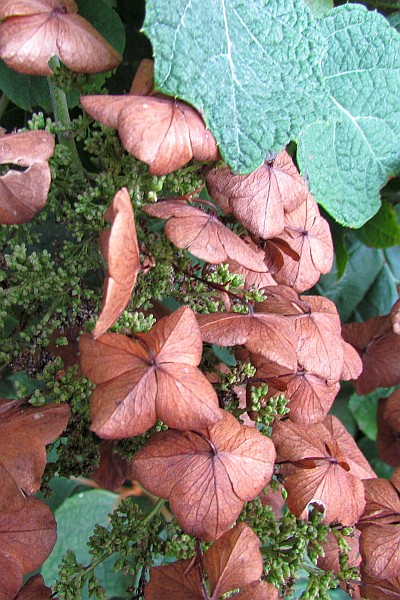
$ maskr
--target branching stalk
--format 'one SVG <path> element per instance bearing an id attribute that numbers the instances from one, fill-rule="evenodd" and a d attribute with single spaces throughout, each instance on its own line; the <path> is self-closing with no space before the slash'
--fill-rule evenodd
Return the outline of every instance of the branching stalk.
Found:
<path id="1" fill-rule="evenodd" d="M 53 84 L 51 77 L 47 77 L 55 121 L 61 124 L 66 131 L 71 123 L 65 91 Z M 75 141 L 64 132 L 58 134 L 59 142 L 68 148 L 71 156 L 72 161 L 77 173 L 81 176 L 82 179 L 85 179 L 85 173 L 76 146 Z M 49 61 L 49 65 L 53 72 L 61 64 L 58 57 L 54 56 Z"/>

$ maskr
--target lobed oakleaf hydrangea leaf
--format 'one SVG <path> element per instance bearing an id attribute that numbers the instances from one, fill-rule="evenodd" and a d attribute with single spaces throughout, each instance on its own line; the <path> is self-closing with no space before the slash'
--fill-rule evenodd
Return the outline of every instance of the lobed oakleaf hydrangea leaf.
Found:
<path id="1" fill-rule="evenodd" d="M 380 189 L 400 168 L 399 138 L 400 106 L 398 91 L 400 60 L 400 37 L 382 15 L 368 11 L 360 5 L 346 5 L 329 12 L 327 16 L 319 21 L 321 31 L 329 42 L 329 49 L 322 58 L 321 67 L 325 84 L 328 89 L 332 104 L 338 110 L 337 117 L 327 123 L 321 120 L 311 124 L 303 131 L 299 141 L 298 158 L 302 172 L 309 177 L 311 190 L 317 199 L 337 220 L 348 226 L 359 227 L 376 213 L 380 206 Z"/>
<path id="2" fill-rule="evenodd" d="M 155 57 L 155 76 L 156 88 L 167 94 L 184 99 L 199 110 L 219 144 L 222 155 L 231 168 L 240 173 L 250 172 L 260 166 L 271 151 L 279 152 L 291 138 L 295 138 L 315 114 L 324 115 L 325 98 L 319 64 L 320 57 L 326 43 L 315 24 L 312 15 L 303 0 L 258 0 L 248 3 L 237 0 L 213 0 L 209 2 L 180 0 L 170 3 L 159 0 L 149 0 L 146 4 L 144 31 L 152 41 Z"/>
<path id="3" fill-rule="evenodd" d="M 331 9 L 323 15 L 314 9 L 314 3 L 301 0 L 273 0 L 244 3 L 239 0 L 214 0 L 205 4 L 199 0 L 179 0 L 172 5 L 158 0 L 147 0 L 144 28 L 153 45 L 155 57 L 155 82 L 158 90 L 191 103 L 199 110 L 217 141 L 223 158 L 236 173 L 245 174 L 253 171 L 291 140 L 298 141 L 298 161 L 316 199 L 338 221 L 347 226 L 359 227 L 378 211 L 380 189 L 390 177 L 400 171 L 398 70 L 400 66 L 400 36 L 383 16 L 355 3 Z"/>

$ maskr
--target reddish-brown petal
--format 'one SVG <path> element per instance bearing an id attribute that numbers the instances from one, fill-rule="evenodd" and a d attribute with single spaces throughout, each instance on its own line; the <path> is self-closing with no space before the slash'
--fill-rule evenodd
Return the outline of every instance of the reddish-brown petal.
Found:
<path id="1" fill-rule="evenodd" d="M 69 2 L 64 2 L 61 7 L 51 2 L 33 2 L 31 11 L 20 11 L 25 8 L 27 3 L 8 12 L 3 9 L 3 22 L 0 26 L 0 56 L 9 67 L 19 72 L 34 75 L 49 75 L 51 71 L 47 63 L 52 56 L 58 56 L 62 62 L 75 72 L 94 73 L 105 71 L 115 68 L 122 60 L 121 56 L 93 27 L 87 20 L 76 14 L 76 4 Z"/>
<path id="2" fill-rule="evenodd" d="M 185 201 L 178 198 L 164 201 L 151 205 L 146 205 L 142 208 L 146 213 L 159 218 L 168 219 L 164 230 L 167 237 L 173 244 L 182 249 L 187 249 L 195 256 L 212 264 L 218 264 L 231 259 L 249 269 L 265 273 L 267 269 L 262 254 L 258 254 L 232 231 L 227 228 L 213 215 L 192 206 L 188 206 Z"/>
<path id="3" fill-rule="evenodd" d="M 307 518 L 309 505 L 315 503 L 324 508 L 323 522 L 329 523 L 338 521 L 345 525 L 353 525 L 360 517 L 365 507 L 364 488 L 361 480 L 358 475 L 353 475 L 353 462 L 344 454 L 330 430 L 322 424 L 316 424 L 305 426 L 301 426 L 290 421 L 279 421 L 274 423 L 273 439 L 280 461 L 283 461 L 282 472 L 285 477 L 284 485 L 288 493 L 287 506 L 298 518 Z"/>
<path id="4" fill-rule="evenodd" d="M 58 599 L 53 597 L 51 588 L 45 585 L 42 575 L 34 575 L 27 581 L 14 600 L 56 600 Z"/>
<path id="5" fill-rule="evenodd" d="M 275 452 L 271 441 L 254 429 L 243 426 L 229 413 L 225 413 L 221 421 L 202 433 L 170 431 L 159 433 L 152 437 L 141 451 L 134 456 L 132 463 L 132 476 L 137 479 L 151 492 L 159 496 L 169 499 L 171 508 L 181 526 L 187 533 L 206 540 L 216 539 L 231 526 L 239 514 L 244 502 L 254 498 L 268 482 L 272 475 Z"/>
<path id="6" fill-rule="evenodd" d="M 125 309 L 130 299 L 136 280 L 137 276 L 141 269 L 134 217 L 130 198 L 126 188 L 121 188 L 114 197 L 112 204 L 107 210 L 104 217 L 111 225 L 110 229 L 100 234 L 100 243 L 102 254 L 108 265 L 108 270 L 104 285 L 103 300 L 101 312 L 93 333 L 95 339 L 101 335 L 114 324 Z"/>
<path id="7" fill-rule="evenodd" d="M 284 211 L 292 211 L 306 199 L 308 192 L 308 188 L 298 172 L 289 154 L 284 150 L 271 161 L 267 161 L 255 171 L 248 175 L 235 175 L 227 168 L 206 169 L 206 180 L 208 189 L 211 196 L 221 207 L 225 211 L 229 207 L 240 222 L 254 234 L 264 238 L 270 238 L 280 234 L 284 226 Z"/>
<path id="8" fill-rule="evenodd" d="M 86 99 L 81 99 L 82 104 L 89 114 L 104 124 L 113 127 L 117 126 L 121 140 L 124 146 L 131 154 L 149 165 L 150 172 L 155 175 L 167 174 L 180 168 L 193 158 L 200 161 L 217 160 L 220 155 L 214 138 L 197 112 L 187 104 L 169 98 L 145 97 L 130 95 L 121 99 L 91 96 Z M 103 98 L 98 106 L 97 98 Z"/>
<path id="9" fill-rule="evenodd" d="M 212 598 L 217 598 L 226 593 L 237 588 L 241 588 L 256 581 L 261 577 L 263 569 L 262 557 L 259 549 L 260 541 L 252 529 L 243 523 L 240 523 L 224 534 L 208 549 L 203 558 L 203 564 L 208 577 L 208 581 Z"/>
<path id="10" fill-rule="evenodd" d="M 152 567 L 150 570 L 150 580 L 145 587 L 145 600 L 162 600 L 167 597 L 174 600 L 204 600 L 204 595 L 198 567 L 191 559 L 182 559 L 166 566 Z"/>
<path id="11" fill-rule="evenodd" d="M 279 283 L 291 286 L 296 290 L 300 292 L 310 289 L 318 280 L 321 273 L 328 273 L 332 267 L 333 259 L 333 244 L 329 226 L 326 220 L 320 216 L 318 205 L 309 193 L 306 201 L 295 210 L 285 215 L 285 226 L 283 232 L 279 234 L 279 238 L 287 243 L 300 258 L 296 260 L 289 255 L 284 255 L 284 267 L 275 274 L 275 279 Z"/>
<path id="12" fill-rule="evenodd" d="M 44 131 L 31 131 L 20 133 L 0 136 L 0 164 L 13 164 L 28 168 L 23 171 L 11 169 L 4 175 L 0 177 L 0 224 L 17 224 L 24 223 L 32 219 L 37 211 L 43 208 L 46 202 L 51 179 L 51 172 L 47 161 L 53 153 L 55 141 L 52 135 Z"/>
<path id="13" fill-rule="evenodd" d="M 42 407 L 33 407 L 21 406 L 19 402 L 7 404 L 0 414 L 0 463 L 13 478 L 20 488 L 28 494 L 34 494 L 39 490 L 42 476 L 46 465 L 46 454 L 45 445 L 53 441 L 64 431 L 69 419 L 69 406 L 65 404 L 49 404 Z"/>

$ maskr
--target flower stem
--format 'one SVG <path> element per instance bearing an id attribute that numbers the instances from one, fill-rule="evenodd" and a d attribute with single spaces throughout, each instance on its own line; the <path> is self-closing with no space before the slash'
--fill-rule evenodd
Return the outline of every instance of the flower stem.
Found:
<path id="1" fill-rule="evenodd" d="M 59 142 L 67 147 L 70 153 L 71 159 L 76 171 L 84 180 L 85 174 L 74 140 L 64 132 L 69 128 L 71 123 L 65 91 L 53 84 L 50 76 L 47 78 L 48 82 L 52 105 L 55 121 L 61 124 L 64 130 L 58 134 Z M 58 57 L 54 56 L 49 61 L 50 68 L 54 71 L 60 64 Z"/>

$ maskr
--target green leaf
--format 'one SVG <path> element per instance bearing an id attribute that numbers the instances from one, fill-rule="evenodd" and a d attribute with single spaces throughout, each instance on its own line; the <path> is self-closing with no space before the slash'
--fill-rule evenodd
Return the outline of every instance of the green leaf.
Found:
<path id="1" fill-rule="evenodd" d="M 383 202 L 377 214 L 360 229 L 356 233 L 357 238 L 369 247 L 378 248 L 386 248 L 400 244 L 400 225 L 398 221 L 395 208 L 388 202 Z"/>
<path id="2" fill-rule="evenodd" d="M 47 386 L 42 382 L 36 379 L 29 377 L 25 371 L 19 371 L 0 380 L 0 397 L 4 399 L 16 399 L 19 397 L 18 393 L 23 387 L 24 391 L 24 395 L 28 396 L 33 393 L 36 389 L 43 389 Z"/>
<path id="3" fill-rule="evenodd" d="M 370 440 L 375 441 L 377 434 L 377 413 L 378 401 L 380 398 L 387 397 L 395 388 L 379 388 L 368 394 L 361 396 L 355 393 L 352 394 L 349 400 L 349 408 L 359 428 Z"/>
<path id="4" fill-rule="evenodd" d="M 304 0 L 306 4 L 314 16 L 318 17 L 322 16 L 329 10 L 333 8 L 333 0 Z"/>
<path id="5" fill-rule="evenodd" d="M 364 320 L 374 316 L 388 314 L 394 303 L 398 298 L 397 286 L 400 281 L 400 246 L 381 250 L 369 248 L 352 236 L 347 241 L 349 259 L 345 271 L 341 279 L 337 279 L 337 272 L 335 268 L 327 275 L 322 276 L 314 289 L 317 294 L 324 295 L 335 302 L 343 322 Z"/>
<path id="6" fill-rule="evenodd" d="M 235 171 L 242 173 L 252 171 L 260 165 L 271 151 L 279 151 L 292 138 L 296 138 L 307 123 L 317 115 L 326 116 L 328 102 L 323 90 L 319 63 L 326 44 L 309 10 L 303 0 L 280 0 L 243 2 L 239 0 L 213 0 L 209 2 L 178 0 L 172 3 L 161 0 L 147 0 L 146 15 L 143 29 L 152 42 L 155 58 L 155 79 L 157 88 L 170 95 L 182 98 L 192 104 L 200 111 L 217 140 L 223 157 Z"/>
<path id="7" fill-rule="evenodd" d="M 325 17 L 319 20 L 321 31 L 329 43 L 329 48 L 322 58 L 321 65 L 325 84 L 329 89 L 332 105 L 336 109 L 330 122 L 316 121 L 305 128 L 299 141 L 298 160 L 302 170 L 309 178 L 311 191 L 328 212 L 342 224 L 352 227 L 360 227 L 379 210 L 380 202 L 380 189 L 400 168 L 400 98 L 398 92 L 398 74 L 400 66 L 400 37 L 383 16 L 375 12 L 368 12 L 363 6 L 348 4 L 332 11 Z"/>
<path id="8" fill-rule="evenodd" d="M 118 15 L 111 5 L 112 3 L 106 0 L 77 0 L 79 14 L 90 22 L 93 26 L 118 52 L 123 53 L 125 45 L 125 32 L 124 27 Z"/>
<path id="9" fill-rule="evenodd" d="M 90 490 L 70 497 L 55 511 L 58 533 L 57 542 L 50 556 L 40 569 L 47 586 L 54 584 L 58 576 L 58 567 L 62 558 L 68 549 L 75 552 L 78 562 L 89 565 L 91 558 L 84 541 L 89 539 L 96 524 L 108 526 L 108 514 L 113 511 L 118 495 L 104 490 Z M 110 598 L 117 596 L 124 598 L 129 598 L 126 588 L 133 583 L 131 578 L 126 577 L 120 572 L 114 573 L 113 568 L 115 560 L 112 556 L 95 568 L 95 572 L 99 579 L 101 585 L 105 587 Z M 82 594 L 82 600 L 89 599 L 86 585 Z"/>
<path id="10" fill-rule="evenodd" d="M 333 229 L 331 229 L 335 255 L 335 263 L 336 275 L 338 280 L 342 277 L 344 273 L 349 259 L 349 255 L 344 239 L 344 235 L 342 231 L 336 231 Z"/>
<path id="11" fill-rule="evenodd" d="M 199 110 L 218 142 L 223 157 L 232 169 L 240 173 L 250 172 L 260 165 L 271 151 L 277 151 L 291 139 L 298 140 L 298 159 L 302 172 L 310 180 L 310 187 L 317 200 L 338 222 L 351 227 L 360 227 L 378 211 L 380 204 L 380 190 L 389 177 L 400 171 L 400 98 L 398 92 L 398 74 L 400 66 L 400 36 L 384 17 L 357 4 L 349 4 L 330 10 L 324 17 L 315 19 L 303 0 L 273 0 L 244 3 L 240 0 L 214 0 L 210 2 L 179 0 L 173 4 L 158 0 L 147 0 L 144 31 L 153 42 L 156 86 L 163 92 L 187 101 Z"/>
<path id="12" fill-rule="evenodd" d="M 0 59 L 0 89 L 11 102 L 24 110 L 31 111 L 34 107 L 38 106 L 42 107 L 46 112 L 51 112 L 51 101 L 46 77 L 23 75 L 12 70 Z"/>

